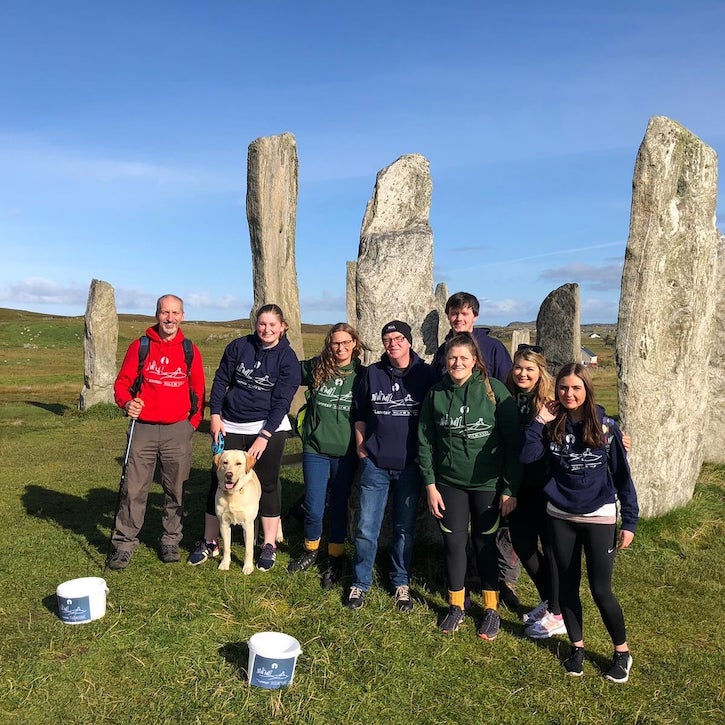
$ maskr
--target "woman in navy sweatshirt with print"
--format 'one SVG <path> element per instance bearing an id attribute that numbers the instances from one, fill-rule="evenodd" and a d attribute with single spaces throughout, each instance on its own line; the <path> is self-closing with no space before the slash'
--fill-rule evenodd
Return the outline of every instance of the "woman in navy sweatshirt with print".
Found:
<path id="1" fill-rule="evenodd" d="M 612 574 L 616 548 L 628 548 L 633 539 L 638 517 L 638 503 L 619 429 L 595 402 L 591 378 L 586 366 L 572 362 L 559 370 L 555 385 L 557 400 L 544 404 L 525 432 L 520 459 L 525 465 L 548 455 L 552 475 L 544 490 L 548 501 L 547 510 L 554 554 L 560 577 L 560 602 L 568 635 L 572 646 L 570 655 L 563 664 L 568 675 L 583 675 L 584 646 L 582 628 L 582 608 L 579 590 L 581 579 L 581 555 L 583 550 L 586 559 L 590 590 L 614 645 L 613 661 L 605 675 L 610 681 L 626 683 L 632 662 L 626 639 L 626 631 L 622 609 L 611 588 Z M 617 501 L 619 501 L 622 524 L 617 536 Z"/>

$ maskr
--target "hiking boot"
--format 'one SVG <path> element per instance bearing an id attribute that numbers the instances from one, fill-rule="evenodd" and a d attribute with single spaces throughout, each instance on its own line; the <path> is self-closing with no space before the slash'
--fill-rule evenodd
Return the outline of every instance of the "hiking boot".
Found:
<path id="1" fill-rule="evenodd" d="M 323 589 L 330 589 L 342 579 L 344 570 L 345 558 L 342 554 L 341 556 L 328 556 L 328 565 L 321 577 L 321 585 Z"/>
<path id="2" fill-rule="evenodd" d="M 482 622 L 478 628 L 477 633 L 480 638 L 491 641 L 497 638 L 500 627 L 500 616 L 496 610 L 489 608 L 485 610 Z"/>
<path id="3" fill-rule="evenodd" d="M 174 544 L 161 544 L 159 552 L 160 558 L 163 563 L 175 563 L 180 561 L 180 554 L 178 545 Z"/>
<path id="4" fill-rule="evenodd" d="M 458 605 L 450 605 L 446 615 L 440 624 L 439 628 L 443 634 L 451 634 L 457 631 L 465 618 L 465 613 Z"/>
<path id="5" fill-rule="evenodd" d="M 523 622 L 527 625 L 530 625 L 544 617 L 548 612 L 548 601 L 544 600 L 539 603 L 534 609 L 529 612 L 524 614 L 522 618 Z"/>
<path id="6" fill-rule="evenodd" d="M 262 548 L 259 559 L 257 564 L 257 568 L 262 571 L 268 571 L 273 567 L 275 563 L 277 550 L 276 547 L 271 544 L 267 543 Z"/>
<path id="7" fill-rule="evenodd" d="M 187 564 L 195 566 L 200 565 L 209 559 L 214 557 L 218 557 L 220 553 L 219 547 L 217 541 L 208 542 L 205 540 L 196 543 L 196 547 L 189 557 Z"/>
<path id="8" fill-rule="evenodd" d="M 525 628 L 525 635 L 534 639 L 543 639 L 548 638 L 554 635 L 562 634 L 566 634 L 566 629 L 562 615 L 555 615 L 548 612 L 539 620 L 534 622 Z"/>
<path id="9" fill-rule="evenodd" d="M 510 610 L 517 614 L 521 605 L 515 589 L 515 584 L 510 582 L 500 582 L 500 602 Z"/>
<path id="10" fill-rule="evenodd" d="M 583 675 L 583 665 L 585 656 L 583 647 L 577 647 L 572 644 L 569 656 L 563 663 L 567 675 L 579 677 Z"/>
<path id="11" fill-rule="evenodd" d="M 401 585 L 395 588 L 394 595 L 396 606 L 399 612 L 410 612 L 413 608 L 413 601 L 410 596 L 409 585 Z"/>
<path id="12" fill-rule="evenodd" d="M 611 665 L 605 674 L 605 678 L 613 682 L 620 683 L 627 683 L 633 660 L 629 651 L 621 652 L 615 651 L 613 657 Z"/>
<path id="13" fill-rule="evenodd" d="M 130 561 L 132 555 L 131 551 L 115 549 L 108 557 L 106 563 L 107 568 L 114 570 L 122 570 L 126 568 Z"/>
<path id="14" fill-rule="evenodd" d="M 365 591 L 356 586 L 352 586 L 349 591 L 347 599 L 344 606 L 352 610 L 356 610 L 363 607 L 365 598 Z"/>
<path id="15" fill-rule="evenodd" d="M 312 551 L 310 550 L 305 550 L 298 558 L 290 562 L 287 568 L 288 573 L 306 570 L 316 562 L 318 554 L 317 550 Z"/>

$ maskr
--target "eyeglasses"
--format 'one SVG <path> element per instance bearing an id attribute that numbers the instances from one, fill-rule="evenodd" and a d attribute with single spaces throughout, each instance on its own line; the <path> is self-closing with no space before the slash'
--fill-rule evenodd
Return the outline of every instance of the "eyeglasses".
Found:
<path id="1" fill-rule="evenodd" d="M 382 342 L 384 347 L 388 347 L 394 344 L 397 345 L 401 345 L 406 339 L 404 335 L 400 335 L 392 338 L 383 338 Z"/>
<path id="2" fill-rule="evenodd" d="M 334 348 L 339 348 L 348 347 L 354 343 L 355 342 L 351 339 L 343 341 L 331 341 L 330 345 Z"/>
<path id="3" fill-rule="evenodd" d="M 543 353 L 543 349 L 541 346 L 533 345 L 523 343 L 518 345 L 517 352 L 527 350 L 531 350 L 532 352 L 541 354 Z"/>

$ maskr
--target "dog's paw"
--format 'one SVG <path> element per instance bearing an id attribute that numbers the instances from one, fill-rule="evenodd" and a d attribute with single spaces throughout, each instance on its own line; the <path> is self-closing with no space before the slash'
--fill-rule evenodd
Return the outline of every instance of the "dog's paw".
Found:
<path id="1" fill-rule="evenodd" d="M 249 563 L 251 564 L 245 564 L 243 567 L 243 574 L 247 575 L 251 574 L 254 570 L 254 566 L 253 563 Z"/>
<path id="2" fill-rule="evenodd" d="M 218 570 L 226 571 L 229 570 L 230 566 L 230 560 L 225 560 L 223 559 L 220 563 L 218 567 Z"/>

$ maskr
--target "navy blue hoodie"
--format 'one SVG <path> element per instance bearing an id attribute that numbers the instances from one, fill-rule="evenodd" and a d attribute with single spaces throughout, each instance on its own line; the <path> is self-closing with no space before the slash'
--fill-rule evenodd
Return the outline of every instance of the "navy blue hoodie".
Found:
<path id="1" fill-rule="evenodd" d="M 637 497 L 619 428 L 611 421 L 608 426 L 611 432 L 610 459 L 608 466 L 606 447 L 591 449 L 582 443 L 582 423 L 574 424 L 567 418 L 565 430 L 565 442 L 561 446 L 549 440 L 546 426 L 535 420 L 525 429 L 520 461 L 526 465 L 547 455 L 549 459 L 551 477 L 543 490 L 547 498 L 556 508 L 571 514 L 585 514 L 594 512 L 603 505 L 614 502 L 619 498 L 621 505 L 622 528 L 634 532 L 636 528 L 639 513 Z M 604 413 L 603 409 L 597 405 L 597 416 L 601 425 Z"/>
<path id="2" fill-rule="evenodd" d="M 287 338 L 283 336 L 274 347 L 264 349 L 255 333 L 234 340 L 226 347 L 213 381 L 209 402 L 211 414 L 220 414 L 228 421 L 238 423 L 265 421 L 264 428 L 270 432 L 276 431 L 290 407 L 293 398 L 300 384 L 301 378 L 299 361 Z"/>
<path id="3" fill-rule="evenodd" d="M 427 392 L 437 379 L 433 368 L 411 350 L 411 362 L 406 369 L 397 369 L 390 364 L 387 354 L 383 354 L 380 361 L 367 367 L 360 377 L 359 384 L 353 392 L 352 421 L 366 423 L 364 446 L 372 462 L 379 468 L 394 470 L 402 470 L 413 463 L 417 453 L 417 432 L 420 407 Z"/>
<path id="4" fill-rule="evenodd" d="M 495 378 L 505 384 L 508 374 L 512 367 L 512 360 L 506 348 L 502 342 L 489 336 L 490 328 L 480 327 L 474 327 L 472 334 L 481 350 L 489 377 Z M 444 343 L 438 348 L 433 359 L 432 364 L 440 380 L 446 371 L 445 358 L 445 343 L 456 333 L 452 329 L 446 337 Z"/>

